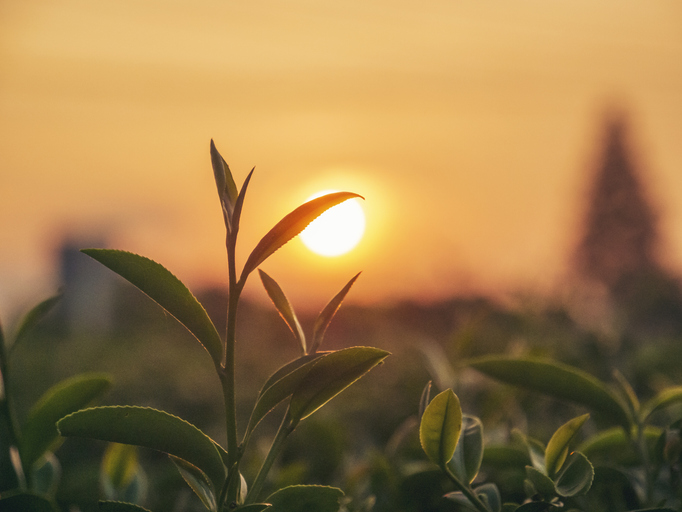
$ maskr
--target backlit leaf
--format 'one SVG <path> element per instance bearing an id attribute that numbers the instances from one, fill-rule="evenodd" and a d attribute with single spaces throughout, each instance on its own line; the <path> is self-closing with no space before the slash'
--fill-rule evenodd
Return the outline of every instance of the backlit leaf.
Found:
<path id="1" fill-rule="evenodd" d="M 145 257 L 124 251 L 103 249 L 83 249 L 82 252 L 93 258 L 124 278 L 134 285 L 156 302 L 188 329 L 210 354 L 216 366 L 220 365 L 223 352 L 223 344 L 215 327 L 202 306 L 182 282 L 163 266 Z"/>
<path id="2" fill-rule="evenodd" d="M 477 475 L 481 465 L 483 457 L 483 427 L 481 422 L 478 418 L 467 415 L 463 415 L 461 434 L 453 456 L 448 464 L 453 473 L 465 484 L 471 483 Z"/>
<path id="3" fill-rule="evenodd" d="M 328 209 L 346 200 L 356 197 L 362 197 L 357 194 L 348 192 L 336 192 L 316 198 L 301 205 L 283 218 L 264 236 L 253 250 L 247 260 L 241 274 L 240 281 L 245 281 L 246 277 L 271 255 L 287 242 L 304 230 L 307 225 Z"/>
<path id="4" fill-rule="evenodd" d="M 265 501 L 272 505 L 272 512 L 338 512 L 340 505 L 339 500 L 345 495 L 340 489 L 332 487 L 311 485 L 296 485 L 283 488 L 270 495 Z"/>
<path id="5" fill-rule="evenodd" d="M 197 428 L 184 420 L 165 412 L 149 408 L 128 406 L 108 406 L 88 409 L 76 412 L 60 420 L 57 426 L 63 436 L 75 436 L 146 447 L 172 455 L 188 462 L 204 471 L 211 480 L 215 488 L 221 488 L 225 478 L 225 471 L 222 459 L 212 440 Z"/>
<path id="6" fill-rule="evenodd" d="M 371 347 L 352 347 L 329 353 L 323 356 L 310 370 L 301 381 L 291 399 L 289 410 L 290 416 L 294 422 L 298 422 L 314 412 L 381 362 L 390 354 L 383 350 Z"/>
<path id="7" fill-rule="evenodd" d="M 212 512 L 217 510 L 217 506 L 214 488 L 210 480 L 205 473 L 195 466 L 184 460 L 170 455 L 171 460 L 173 461 L 182 477 L 199 498 L 205 507 Z"/>
<path id="8" fill-rule="evenodd" d="M 557 475 L 555 481 L 556 492 L 561 496 L 568 497 L 586 494 L 589 490 L 592 484 L 594 477 L 594 468 L 585 455 L 579 452 L 573 452 L 568 457 L 565 463 Z"/>
<path id="9" fill-rule="evenodd" d="M 655 412 L 675 403 L 682 402 L 682 385 L 665 389 L 643 405 L 641 412 L 641 417 L 643 422 L 647 420 L 649 416 Z"/>
<path id="10" fill-rule="evenodd" d="M 60 299 L 60 295 L 45 300 L 37 305 L 25 315 L 18 327 L 14 339 L 14 343 L 13 347 L 22 341 L 26 336 L 35 326 L 41 320 L 51 311 Z"/>
<path id="11" fill-rule="evenodd" d="M 300 324 L 294 310 L 286 296 L 276 281 L 266 273 L 259 269 L 259 274 L 263 285 L 268 295 L 275 306 L 278 312 L 293 334 L 300 346 L 304 355 L 306 354 L 306 340 Z"/>
<path id="12" fill-rule="evenodd" d="M 59 442 L 59 434 L 55 425 L 58 420 L 67 415 L 89 405 L 109 388 L 111 381 L 109 377 L 103 374 L 82 374 L 60 382 L 49 389 L 31 409 L 22 430 L 20 449 L 22 463 L 27 471 L 47 451 L 54 448 Z"/>
<path id="13" fill-rule="evenodd" d="M 462 425 L 462 412 L 458 398 L 452 390 L 448 389 L 437 395 L 427 406 L 421 419 L 419 433 L 421 446 L 429 459 L 440 467 L 444 467 L 449 462 L 453 455 L 460 436 Z"/>
<path id="14" fill-rule="evenodd" d="M 557 471 L 561 468 L 566 458 L 568 451 L 568 445 L 585 422 L 589 419 L 589 414 L 585 414 L 578 417 L 571 419 L 554 432 L 546 448 L 545 455 L 545 464 L 548 477 L 553 477 Z"/>
<path id="15" fill-rule="evenodd" d="M 326 352 L 303 356 L 287 364 L 281 368 L 270 377 L 263 387 L 260 393 L 250 419 L 244 439 L 247 439 L 258 424 L 271 410 L 284 400 L 293 394 L 298 387 L 301 381 L 307 374 L 320 357 L 325 356 L 330 353 Z"/>
<path id="16" fill-rule="evenodd" d="M 238 195 L 237 188 L 231 172 L 228 165 L 217 150 L 213 141 L 211 139 L 210 148 L 211 159 L 216 185 L 223 210 L 227 229 L 231 232 L 232 217 Z"/>
<path id="17" fill-rule="evenodd" d="M 632 423 L 628 410 L 614 394 L 602 382 L 590 375 L 576 368 L 558 363 L 536 359 L 515 359 L 507 357 L 491 356 L 470 361 L 470 366 L 487 375 L 507 383 L 523 387 L 564 400 L 571 401 L 585 406 L 608 417 L 611 421 L 629 430 Z"/>
<path id="18" fill-rule="evenodd" d="M 361 273 L 358 273 L 343 287 L 341 291 L 336 294 L 322 310 L 316 319 L 313 328 L 313 337 L 310 349 L 310 353 L 315 353 L 319 348 L 322 342 L 325 333 L 331 321 L 338 310 L 350 289 Z"/>

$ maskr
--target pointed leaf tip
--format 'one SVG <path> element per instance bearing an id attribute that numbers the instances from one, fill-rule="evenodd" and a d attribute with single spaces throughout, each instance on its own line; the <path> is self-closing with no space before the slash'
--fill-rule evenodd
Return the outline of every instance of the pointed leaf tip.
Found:
<path id="1" fill-rule="evenodd" d="M 330 301 L 316 318 L 313 329 L 313 340 L 310 349 L 310 353 L 314 353 L 319 349 L 327 329 L 331 321 L 340 307 L 342 302 L 345 298 L 350 289 L 359 276 L 361 272 L 358 272 Z"/>
<path id="2" fill-rule="evenodd" d="M 306 342 L 304 334 L 299 321 L 292 306 L 281 288 L 275 280 L 262 270 L 258 269 L 262 283 L 268 295 L 275 306 L 278 312 L 289 328 L 300 345 L 304 356 L 306 353 Z"/>
<path id="3" fill-rule="evenodd" d="M 290 240 L 301 232 L 312 221 L 328 209 L 351 198 L 363 198 L 358 194 L 347 192 L 335 192 L 314 199 L 303 204 L 288 214 L 277 223 L 259 242 L 248 257 L 241 274 L 240 281 L 245 281 L 246 277 L 252 272 L 271 255 Z"/>

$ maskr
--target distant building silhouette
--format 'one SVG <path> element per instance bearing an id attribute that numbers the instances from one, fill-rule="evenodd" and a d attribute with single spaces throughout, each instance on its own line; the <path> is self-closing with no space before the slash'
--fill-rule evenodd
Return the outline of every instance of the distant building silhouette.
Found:
<path id="1" fill-rule="evenodd" d="M 682 295 L 679 284 L 661 264 L 659 259 L 661 240 L 658 228 L 656 212 L 641 183 L 641 173 L 634 166 L 628 143 L 627 125 L 623 114 L 611 115 L 607 118 L 603 152 L 594 176 L 581 238 L 577 246 L 573 260 L 574 271 L 583 283 L 601 289 L 627 329 L 639 331 L 682 329 Z"/>

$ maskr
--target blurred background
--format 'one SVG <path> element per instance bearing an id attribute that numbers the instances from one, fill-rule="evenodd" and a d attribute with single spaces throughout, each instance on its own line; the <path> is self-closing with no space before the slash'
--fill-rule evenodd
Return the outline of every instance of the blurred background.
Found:
<path id="1" fill-rule="evenodd" d="M 374 470 L 357 462 L 384 450 L 416 413 L 422 388 L 429 379 L 460 394 L 465 412 L 481 415 L 492 439 L 516 425 L 542 438 L 575 412 L 530 395 L 515 395 L 462 367 L 466 358 L 493 353 L 550 356 L 608 380 L 617 367 L 644 397 L 680 380 L 682 322 L 682 4 L 672 1 L 475 2 L 471 1 L 292 1 L 154 0 L 84 1 L 2 0 L 0 8 L 0 316 L 10 332 L 18 316 L 38 301 L 63 290 L 63 301 L 32 339 L 14 351 L 14 372 L 23 416 L 42 392 L 59 379 L 87 369 L 110 372 L 116 382 L 106 402 L 154 406 L 182 416 L 222 440 L 219 386 L 205 351 L 148 299 L 78 252 L 83 247 L 109 247 L 142 253 L 169 268 L 198 296 L 222 332 L 225 307 L 224 227 L 210 163 L 209 142 L 213 138 L 239 185 L 253 166 L 257 167 L 247 196 L 239 243 L 241 261 L 276 221 L 320 189 L 350 190 L 365 196 L 366 232 L 357 249 L 332 259 L 315 255 L 294 239 L 262 265 L 282 286 L 310 331 L 315 314 L 357 271 L 363 271 L 330 329 L 326 348 L 375 344 L 395 355 L 314 417 L 278 473 L 279 483 L 297 479 L 352 487 Z M 267 375 L 298 354 L 292 337 L 269 303 L 255 277 L 246 288 L 239 335 L 242 416 L 246 415 Z M 66 475 L 63 500 L 85 495 L 91 467 L 83 464 L 78 475 Z M 149 500 L 176 500 L 177 475 L 155 459 L 161 469 L 152 477 L 169 487 Z M 375 510 L 396 510 L 397 491 L 388 484 Z M 60 458 L 83 457 L 83 444 L 68 442 Z M 89 461 L 97 465 L 102 448 L 92 444 Z M 264 443 L 277 424 L 262 426 Z M 441 510 L 422 503 L 406 510 Z"/>

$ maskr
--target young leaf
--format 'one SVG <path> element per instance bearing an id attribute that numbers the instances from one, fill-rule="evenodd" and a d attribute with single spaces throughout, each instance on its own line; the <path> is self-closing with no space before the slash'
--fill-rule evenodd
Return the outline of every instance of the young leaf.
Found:
<path id="1" fill-rule="evenodd" d="M 643 405 L 640 414 L 642 422 L 645 422 L 651 414 L 668 406 L 682 401 L 682 385 L 665 389 Z"/>
<path id="2" fill-rule="evenodd" d="M 111 383 L 110 378 L 103 374 L 83 374 L 60 382 L 49 389 L 30 410 L 28 417 L 22 429 L 20 452 L 25 471 L 29 471 L 32 465 L 48 450 L 53 449 L 59 441 L 59 436 L 55 423 L 64 416 L 87 406 L 108 389 Z"/>
<path id="3" fill-rule="evenodd" d="M 98 508 L 100 512 L 152 512 L 145 508 L 135 504 L 115 501 L 98 501 Z"/>
<path id="4" fill-rule="evenodd" d="M 619 389 L 629 408 L 631 414 L 634 419 L 639 416 L 640 404 L 635 392 L 629 382 L 625 378 L 620 371 L 614 369 L 613 373 L 614 379 Z"/>
<path id="5" fill-rule="evenodd" d="M 353 347 L 344 349 L 324 355 L 310 370 L 301 381 L 290 401 L 289 412 L 291 419 L 296 423 L 310 415 L 385 359 L 390 354 L 386 351 L 371 347 Z"/>
<path id="6" fill-rule="evenodd" d="M 239 230 L 239 226 L 245 195 L 252 176 L 255 169 L 253 167 L 247 176 L 237 197 L 235 205 L 231 222 L 230 236 L 234 239 L 236 244 L 236 237 Z"/>
<path id="7" fill-rule="evenodd" d="M 265 500 L 272 505 L 272 512 L 338 512 L 340 508 L 339 500 L 345 495 L 340 489 L 332 487 L 311 485 L 294 485 L 278 490 Z"/>
<path id="8" fill-rule="evenodd" d="M 28 333 L 32 330 L 34 326 L 48 314 L 61 298 L 61 296 L 57 295 L 41 302 L 25 315 L 18 328 L 14 338 L 14 342 L 12 348 L 22 341 Z"/>
<path id="9" fill-rule="evenodd" d="M 163 266 L 145 257 L 124 251 L 101 249 L 83 249 L 82 252 L 98 261 L 133 284 L 157 303 L 189 330 L 210 354 L 217 368 L 221 363 L 223 350 L 223 344 L 215 327 L 203 307 L 182 282 Z"/>
<path id="10" fill-rule="evenodd" d="M 437 395 L 426 408 L 421 420 L 419 432 L 421 446 L 429 459 L 440 467 L 444 467 L 449 462 L 453 455 L 460 436 L 462 425 L 462 413 L 459 400 L 451 388 Z"/>
<path id="11" fill-rule="evenodd" d="M 182 477 L 199 498 L 205 507 L 212 512 L 217 511 L 217 505 L 215 493 L 213 485 L 205 473 L 195 466 L 184 460 L 171 455 L 170 457 Z"/>
<path id="12" fill-rule="evenodd" d="M 302 354 L 307 354 L 305 337 L 298 319 L 293 308 L 281 288 L 276 281 L 263 271 L 259 269 L 259 274 L 263 285 L 267 293 L 280 315 L 287 325 L 302 348 Z"/>
<path id="13" fill-rule="evenodd" d="M 241 274 L 240 281 L 244 282 L 247 276 L 257 268 L 265 260 L 287 242 L 302 231 L 311 222 L 326 210 L 348 199 L 356 197 L 363 197 L 357 194 L 348 192 L 335 192 L 317 198 L 303 204 L 284 217 L 264 236 L 253 250 L 247 260 Z"/>
<path id="14" fill-rule="evenodd" d="M 430 403 L 431 399 L 430 394 L 431 396 L 432 381 L 429 381 L 422 391 L 419 404 L 419 409 L 418 416 L 421 421 L 421 419 L 425 410 L 429 403 Z"/>
<path id="15" fill-rule="evenodd" d="M 316 318 L 313 329 L 313 338 L 309 353 L 314 353 L 319 349 L 325 333 L 331 321 L 338 310 L 350 289 L 361 273 L 358 273 L 335 295 Z"/>
<path id="16" fill-rule="evenodd" d="M 568 497 L 586 494 L 589 490 L 592 484 L 594 477 L 594 468 L 585 455 L 579 452 L 572 452 L 555 479 L 555 486 L 557 494 Z"/>
<path id="17" fill-rule="evenodd" d="M 469 484 L 476 478 L 482 462 L 483 456 L 483 427 L 481 422 L 478 418 L 467 415 L 463 415 L 461 434 L 453 456 L 447 465 L 462 483 Z"/>
<path id="18" fill-rule="evenodd" d="M 585 414 L 578 417 L 571 419 L 555 431 L 550 440 L 545 451 L 545 464 L 548 476 L 553 477 L 562 466 L 568 453 L 568 445 L 581 427 L 589 418 L 589 414 Z"/>
<path id="19" fill-rule="evenodd" d="M 212 139 L 210 145 L 210 151 L 215 180 L 225 219 L 226 228 L 231 232 L 232 217 L 238 195 L 237 188 L 229 167 L 216 148 Z"/>
<path id="20" fill-rule="evenodd" d="M 533 467 L 527 465 L 526 470 L 526 475 L 528 479 L 532 484 L 536 491 L 544 497 L 550 497 L 554 495 L 555 491 L 554 482 L 550 478 L 540 471 Z"/>
<path id="21" fill-rule="evenodd" d="M 249 422 L 244 439 L 247 440 L 251 433 L 262 419 L 275 407 L 284 400 L 293 394 L 298 387 L 301 381 L 307 374 L 320 357 L 327 355 L 329 353 L 316 353 L 301 357 L 287 364 L 272 375 L 265 384 L 260 392 Z"/>
<path id="22" fill-rule="evenodd" d="M 590 375 L 580 370 L 563 364 L 536 359 L 514 359 L 506 357 L 491 356 L 470 361 L 470 366 L 487 375 L 510 384 L 528 388 L 538 392 L 550 395 L 559 399 L 571 401 L 588 407 L 599 413 L 603 413 L 615 423 L 622 426 L 629 431 L 632 424 L 629 411 L 613 393 L 602 382 Z"/>
<path id="23" fill-rule="evenodd" d="M 221 488 L 225 478 L 225 471 L 221 456 L 211 439 L 197 428 L 184 420 L 165 412 L 149 408 L 126 406 L 109 406 L 82 410 L 71 414 L 61 419 L 57 425 L 62 436 L 75 436 L 146 447 L 172 455 L 184 460 L 199 468 L 207 474 L 215 488 Z"/>

